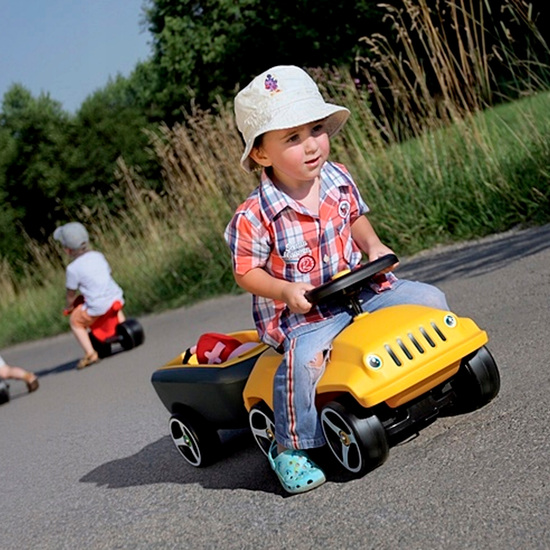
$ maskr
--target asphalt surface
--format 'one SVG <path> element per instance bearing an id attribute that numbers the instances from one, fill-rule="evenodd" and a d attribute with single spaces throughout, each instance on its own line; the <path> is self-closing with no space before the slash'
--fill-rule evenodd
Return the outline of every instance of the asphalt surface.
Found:
<path id="1" fill-rule="evenodd" d="M 81 372 L 74 369 L 81 352 L 70 334 L 1 350 L 5 359 L 39 373 L 41 388 L 30 396 L 21 382 L 11 382 L 11 402 L 0 407 L 0 549 L 210 549 L 317 548 L 342 549 L 550 549 L 550 435 L 549 431 L 550 357 L 548 342 L 550 279 L 550 226 L 539 228 L 512 232 L 458 246 L 441 248 L 403 261 L 396 275 L 433 282 L 445 291 L 454 312 L 471 317 L 489 333 L 489 347 L 499 367 L 502 381 L 500 395 L 485 407 L 471 414 L 440 418 L 417 437 L 391 449 L 387 462 L 361 479 L 350 479 L 338 471 L 330 472 L 328 482 L 312 492 L 287 497 L 247 431 L 225 434 L 224 456 L 210 468 L 196 470 L 182 461 L 168 435 L 168 414 L 150 384 L 151 373 L 208 331 L 233 331 L 252 326 L 248 296 L 230 296 L 140 320 L 146 330 L 146 342 L 141 347 L 111 357 Z"/>

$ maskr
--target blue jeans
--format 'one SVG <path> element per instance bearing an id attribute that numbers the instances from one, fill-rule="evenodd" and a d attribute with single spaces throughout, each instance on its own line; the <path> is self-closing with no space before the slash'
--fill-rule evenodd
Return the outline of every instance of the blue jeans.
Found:
<path id="1" fill-rule="evenodd" d="M 300 327 L 291 332 L 284 343 L 284 357 L 275 375 L 273 389 L 276 439 L 279 444 L 291 449 L 307 449 L 324 445 L 325 441 L 315 405 L 316 386 L 324 371 L 334 338 L 351 323 L 353 317 L 349 311 L 341 309 L 332 317 Z M 423 283 L 405 280 L 396 280 L 390 289 L 378 294 L 368 289 L 361 293 L 362 307 L 363 311 L 371 312 L 394 305 L 410 304 L 423 305 L 444 310 L 449 310 L 444 293 L 433 286 Z M 317 359 L 319 352 L 323 353 L 321 362 Z"/>

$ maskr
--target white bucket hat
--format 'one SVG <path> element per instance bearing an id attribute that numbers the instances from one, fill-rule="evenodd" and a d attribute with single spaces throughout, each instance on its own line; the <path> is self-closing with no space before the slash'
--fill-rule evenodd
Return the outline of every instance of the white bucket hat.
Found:
<path id="1" fill-rule="evenodd" d="M 245 142 L 245 150 L 241 158 L 241 166 L 249 173 L 253 167 L 249 154 L 257 137 L 269 131 L 291 128 L 330 117 L 326 124 L 329 137 L 337 133 L 346 121 L 350 113 L 346 108 L 325 102 L 316 84 L 305 71 L 295 66 L 276 66 L 255 77 L 235 98 L 234 106 L 237 125 Z"/>
<path id="2" fill-rule="evenodd" d="M 73 250 L 78 250 L 89 242 L 88 232 L 82 224 L 78 222 L 71 222 L 56 228 L 53 234 L 54 239 L 60 242 L 63 247 Z"/>

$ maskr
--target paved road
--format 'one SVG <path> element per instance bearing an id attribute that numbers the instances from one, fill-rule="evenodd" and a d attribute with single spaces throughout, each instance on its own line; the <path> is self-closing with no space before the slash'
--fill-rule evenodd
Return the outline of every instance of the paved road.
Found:
<path id="1" fill-rule="evenodd" d="M 0 408 L 0 465 L 1 509 L 0 547 L 4 549 L 123 549 L 186 548 L 263 549 L 358 548 L 395 549 L 550 549 L 550 436 L 549 431 L 550 357 L 548 342 L 548 316 L 550 289 L 550 226 L 510 233 L 461 246 L 439 249 L 404 261 L 397 274 L 435 282 L 445 291 L 456 313 L 473 317 L 490 335 L 490 347 L 502 373 L 502 389 L 496 400 L 473 414 L 440 419 L 411 441 L 392 449 L 387 463 L 358 481 L 333 474 L 325 485 L 310 493 L 287 498 L 247 433 L 229 434 L 224 459 L 208 469 L 194 470 L 181 460 L 167 434 L 168 415 L 150 384 L 151 373 L 205 331 L 228 331 L 251 326 L 247 296 L 229 297 L 142 319 L 148 338 L 142 347 L 110 358 L 82 372 L 74 368 L 80 353 L 70 334 L 2 350 L 5 358 L 40 373 L 41 390 L 28 396 L 22 383 L 12 383 L 12 402 Z"/>

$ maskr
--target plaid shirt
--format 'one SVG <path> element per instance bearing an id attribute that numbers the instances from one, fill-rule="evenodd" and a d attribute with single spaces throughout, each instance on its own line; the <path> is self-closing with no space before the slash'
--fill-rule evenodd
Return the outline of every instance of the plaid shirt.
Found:
<path id="1" fill-rule="evenodd" d="M 255 268 L 261 268 L 274 277 L 294 282 L 308 282 L 316 287 L 329 280 L 340 271 L 356 267 L 361 262 L 361 252 L 351 237 L 351 226 L 358 218 L 369 210 L 346 168 L 342 165 L 326 162 L 322 169 L 319 214 L 314 214 L 277 188 L 263 170 L 260 184 L 240 206 L 225 230 L 225 238 L 231 250 L 235 274 L 243 275 Z M 263 341 L 275 347 L 281 344 L 290 331 L 306 323 L 318 321 L 331 315 L 329 309 L 324 305 L 315 306 L 306 314 L 292 313 L 284 302 L 253 295 L 253 315 L 259 335 Z"/>

